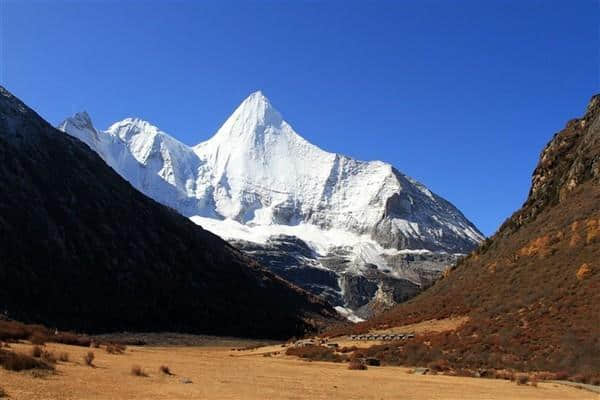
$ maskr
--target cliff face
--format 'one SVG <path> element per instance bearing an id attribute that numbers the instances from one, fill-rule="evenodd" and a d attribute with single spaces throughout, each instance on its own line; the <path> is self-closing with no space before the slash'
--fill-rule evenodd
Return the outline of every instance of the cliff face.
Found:
<path id="1" fill-rule="evenodd" d="M 564 129 L 553 138 L 542 151 L 539 162 L 533 173 L 532 184 L 528 197 L 523 207 L 512 216 L 500 229 L 501 235 L 509 234 L 515 229 L 532 220 L 547 207 L 563 204 L 569 200 L 569 196 L 578 186 L 587 181 L 593 181 L 597 184 L 600 179 L 600 95 L 596 95 L 590 100 L 585 114 L 582 118 L 569 121 Z"/>
<path id="2" fill-rule="evenodd" d="M 573 120 L 547 144 L 533 173 L 531 190 L 525 204 L 505 222 L 496 234 L 485 242 L 430 288 L 415 298 L 361 324 L 347 329 L 359 332 L 382 326 L 400 326 L 421 321 L 459 316 L 468 317 L 468 322 L 454 331 L 422 338 L 426 350 L 441 350 L 452 364 L 464 367 L 514 368 L 528 370 L 563 370 L 573 374 L 587 374 L 600 371 L 600 316 L 597 311 L 600 299 L 600 96 L 593 96 L 583 118 Z"/>

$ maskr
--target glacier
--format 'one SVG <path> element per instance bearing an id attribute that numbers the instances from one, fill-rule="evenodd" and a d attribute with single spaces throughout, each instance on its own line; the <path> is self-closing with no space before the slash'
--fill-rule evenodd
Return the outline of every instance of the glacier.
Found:
<path id="1" fill-rule="evenodd" d="M 256 257 L 268 267 L 285 278 L 325 298 L 334 305 L 363 317 L 412 296 L 435 279 L 461 255 L 473 249 L 484 237 L 458 209 L 417 181 L 401 173 L 390 164 L 379 161 L 360 161 L 340 154 L 327 152 L 305 140 L 287 123 L 262 92 L 258 91 L 246 98 L 211 138 L 194 146 L 188 146 L 146 121 L 131 117 L 115 123 L 105 131 L 97 130 L 86 112 L 77 113 L 60 124 L 59 129 L 81 140 L 100 155 L 108 165 L 144 194 L 176 210 L 204 228 L 217 234 Z"/>

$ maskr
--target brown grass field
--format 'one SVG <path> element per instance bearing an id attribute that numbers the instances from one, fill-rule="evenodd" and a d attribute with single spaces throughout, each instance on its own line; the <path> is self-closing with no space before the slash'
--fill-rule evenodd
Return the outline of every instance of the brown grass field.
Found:
<path id="1" fill-rule="evenodd" d="M 109 354 L 105 348 L 89 348 L 58 344 L 47 344 L 44 349 L 55 354 L 68 353 L 69 362 L 57 362 L 55 373 L 39 376 L 30 372 L 12 372 L 0 368 L 0 387 L 8 394 L 8 398 L 17 400 L 66 399 L 105 399 L 109 400 L 128 399 L 389 399 L 546 399 L 597 399 L 599 395 L 583 390 L 553 383 L 540 382 L 536 387 L 495 379 L 455 377 L 439 375 L 420 375 L 407 373 L 408 368 L 394 367 L 369 367 L 367 371 L 349 370 L 347 363 L 309 362 L 285 355 L 285 349 L 278 345 L 240 351 L 232 350 L 230 346 L 142 347 L 127 347 L 123 354 Z M 28 344 L 10 344 L 13 351 L 30 354 L 33 346 Z M 91 350 L 95 355 L 92 367 L 85 365 L 83 358 Z M 140 376 L 132 375 L 132 366 L 139 366 L 144 373 Z M 160 371 L 160 366 L 168 366 L 171 376 Z M 192 383 L 182 383 L 187 379 Z"/>

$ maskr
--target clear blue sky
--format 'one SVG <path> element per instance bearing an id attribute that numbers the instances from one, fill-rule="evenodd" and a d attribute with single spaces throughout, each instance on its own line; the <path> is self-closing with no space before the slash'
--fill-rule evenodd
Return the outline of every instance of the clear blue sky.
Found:
<path id="1" fill-rule="evenodd" d="M 320 147 L 362 159 L 387 161 L 457 205 L 486 235 L 494 232 L 502 221 L 523 203 L 529 188 L 531 174 L 543 145 L 570 119 L 581 115 L 589 98 L 600 89 L 599 1 L 588 0 L 552 1 L 351 1 L 141 2 L 48 1 L 40 3 L 0 0 L 1 34 L 0 82 L 54 124 L 75 111 L 87 109 L 98 128 L 104 129 L 112 122 L 130 116 L 143 117 L 189 145 L 207 139 L 246 95 L 260 88 L 299 133 Z"/>

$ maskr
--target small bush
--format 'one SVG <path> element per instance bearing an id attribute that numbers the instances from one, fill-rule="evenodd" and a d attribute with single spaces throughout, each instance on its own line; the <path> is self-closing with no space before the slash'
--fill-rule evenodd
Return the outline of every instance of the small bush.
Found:
<path id="1" fill-rule="evenodd" d="M 338 349 L 338 352 L 343 353 L 348 353 L 353 352 L 359 349 L 355 346 L 353 346 L 347 347 L 345 346 Z"/>
<path id="2" fill-rule="evenodd" d="M 354 360 L 350 362 L 348 366 L 348 369 L 353 370 L 366 370 L 367 368 L 367 366 L 363 363 L 357 360 Z"/>
<path id="3" fill-rule="evenodd" d="M 126 348 L 126 346 L 119 344 L 118 344 L 111 343 L 106 345 L 106 351 L 111 354 L 123 354 Z"/>
<path id="4" fill-rule="evenodd" d="M 55 368 L 44 361 L 36 359 L 30 356 L 5 350 L 0 350 L 0 365 L 5 369 L 13 371 L 19 371 L 33 369 L 42 369 L 51 370 Z"/>
<path id="5" fill-rule="evenodd" d="M 139 365 L 133 365 L 131 368 L 131 374 L 135 376 L 142 377 L 146 377 L 147 375 Z"/>
<path id="6" fill-rule="evenodd" d="M 8 395 L 6 391 L 0 387 L 0 398 L 4 398 L 9 396 Z"/>
<path id="7" fill-rule="evenodd" d="M 93 361 L 95 357 L 94 353 L 92 351 L 88 351 L 83 357 L 83 359 L 86 365 L 91 366 L 93 366 Z"/>
<path id="8" fill-rule="evenodd" d="M 326 361 L 341 362 L 346 360 L 347 358 L 343 356 L 336 354 L 333 349 L 322 346 L 308 345 L 309 346 L 297 347 L 291 347 L 286 350 L 286 355 L 291 355 L 296 356 L 313 361 Z"/>
<path id="9" fill-rule="evenodd" d="M 47 351 L 43 351 L 41 355 L 42 360 L 43 360 L 51 364 L 55 364 L 57 361 L 57 359 L 53 352 Z"/>
<path id="10" fill-rule="evenodd" d="M 69 360 L 69 354 L 65 352 L 61 352 L 59 355 L 59 360 L 63 362 L 68 362 Z"/>
<path id="11" fill-rule="evenodd" d="M 529 376 L 525 374 L 520 374 L 519 376 L 518 374 L 516 381 L 518 385 L 524 385 L 528 383 L 529 381 Z"/>
<path id="12" fill-rule="evenodd" d="M 167 375 L 172 375 L 172 374 L 169 367 L 165 365 L 161 365 L 159 368 L 159 371 L 164 374 Z"/>
<path id="13" fill-rule="evenodd" d="M 99 348 L 100 346 L 100 344 L 98 342 L 91 340 L 89 346 L 89 347 L 94 348 Z"/>
<path id="14" fill-rule="evenodd" d="M 42 348 L 40 346 L 36 345 L 32 347 L 31 354 L 31 355 L 36 358 L 40 358 L 43 352 Z"/>

